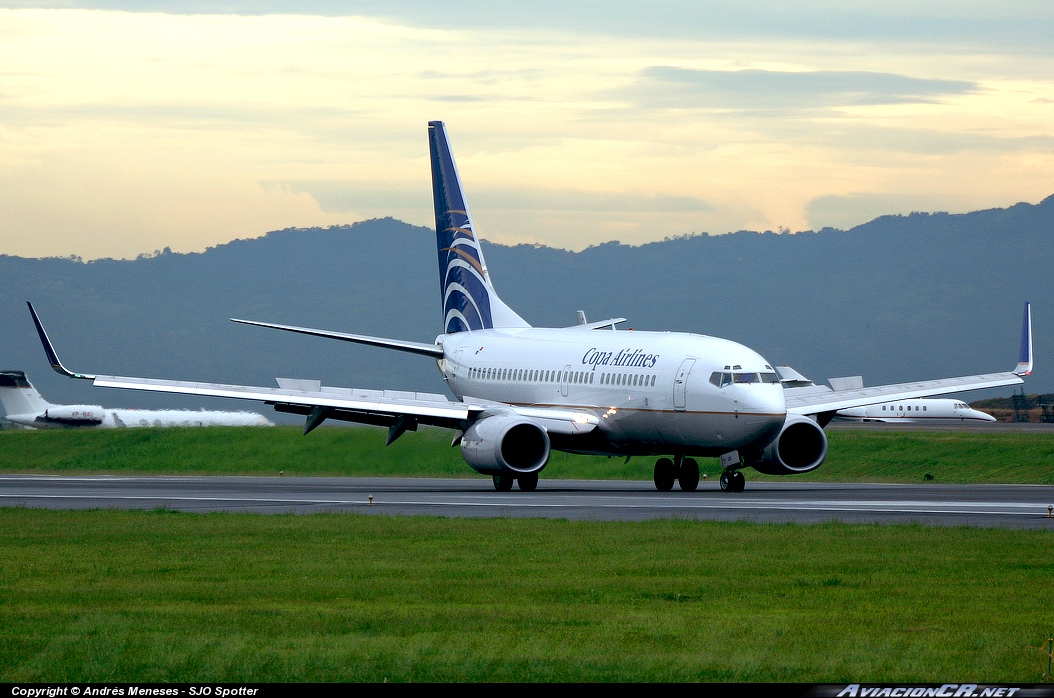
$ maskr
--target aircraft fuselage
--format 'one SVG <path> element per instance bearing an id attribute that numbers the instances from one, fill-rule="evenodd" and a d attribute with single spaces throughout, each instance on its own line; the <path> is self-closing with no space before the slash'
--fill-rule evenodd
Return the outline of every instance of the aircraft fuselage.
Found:
<path id="1" fill-rule="evenodd" d="M 553 435 L 554 447 L 575 452 L 614 454 L 658 454 L 674 452 L 713 457 L 734 450 L 760 450 L 778 435 L 787 417 L 783 391 L 769 363 L 755 351 L 732 341 L 702 335 L 666 332 L 526 328 L 481 330 L 444 335 L 437 339 L 446 357 L 437 363 L 452 392 L 461 400 L 477 399 L 520 406 L 572 409 L 597 416 L 601 422 L 591 435 L 563 438 Z"/>

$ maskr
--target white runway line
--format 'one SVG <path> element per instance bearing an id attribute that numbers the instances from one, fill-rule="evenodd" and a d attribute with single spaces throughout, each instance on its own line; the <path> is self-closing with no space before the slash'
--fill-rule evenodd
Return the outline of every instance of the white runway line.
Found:
<path id="1" fill-rule="evenodd" d="M 810 501 L 787 503 L 776 501 L 731 501 L 689 500 L 642 503 L 631 502 L 577 503 L 532 502 L 512 498 L 484 501 L 382 500 L 374 497 L 373 507 L 394 506 L 553 509 L 590 509 L 677 510 L 694 509 L 707 510 L 720 509 L 746 511 L 752 510 L 908 514 L 977 515 L 1047 517 L 1047 506 L 1031 503 L 954 502 L 838 501 Z M 0 494 L 0 499 L 41 499 L 58 500 L 99 499 L 121 501 L 155 501 L 248 504 L 283 506 L 371 506 L 367 499 L 346 499 L 231 497 L 172 495 L 32 494 Z M 969 512 L 955 510 L 969 507 Z"/>

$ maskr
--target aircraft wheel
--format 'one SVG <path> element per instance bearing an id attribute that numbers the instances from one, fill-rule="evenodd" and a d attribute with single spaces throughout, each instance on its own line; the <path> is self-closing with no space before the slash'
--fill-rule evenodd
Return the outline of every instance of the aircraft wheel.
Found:
<path id="1" fill-rule="evenodd" d="M 687 492 L 692 492 L 697 489 L 700 477 L 698 464 L 696 460 L 691 458 L 684 458 L 678 473 L 677 479 L 681 490 Z"/>
<path id="2" fill-rule="evenodd" d="M 492 476 L 495 489 L 500 492 L 507 492 L 511 490 L 515 479 L 511 474 L 502 473 L 502 474 Z"/>
<path id="3" fill-rule="evenodd" d="M 724 471 L 720 477 L 720 487 L 722 491 L 731 492 L 742 492 L 745 487 L 745 478 L 740 471 Z"/>
<path id="4" fill-rule="evenodd" d="M 676 470 L 672 460 L 666 458 L 662 458 L 656 461 L 653 478 L 656 489 L 664 492 L 671 491 L 676 477 Z"/>
<path id="5" fill-rule="evenodd" d="M 517 477 L 518 486 L 521 491 L 532 492 L 536 490 L 539 478 L 538 473 L 532 473 L 530 474 L 524 474 Z"/>

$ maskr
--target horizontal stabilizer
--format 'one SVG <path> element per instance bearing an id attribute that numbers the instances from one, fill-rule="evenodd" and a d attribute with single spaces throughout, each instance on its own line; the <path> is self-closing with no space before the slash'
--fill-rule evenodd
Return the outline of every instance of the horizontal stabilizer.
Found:
<path id="1" fill-rule="evenodd" d="M 385 348 L 439 358 L 444 356 L 443 349 L 435 345 L 416 342 L 337 332 L 294 326 L 230 318 L 231 322 L 275 329 L 350 342 Z"/>
<path id="2" fill-rule="evenodd" d="M 611 327 L 613 329 L 615 325 L 626 322 L 626 318 L 611 318 L 611 319 L 589 323 L 583 323 L 568 327 L 567 329 L 586 330 L 593 330 Z"/>

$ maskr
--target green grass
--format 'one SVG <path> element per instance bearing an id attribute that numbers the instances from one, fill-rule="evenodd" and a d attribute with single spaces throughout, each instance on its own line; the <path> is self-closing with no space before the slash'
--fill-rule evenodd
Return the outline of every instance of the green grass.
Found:
<path id="1" fill-rule="evenodd" d="M 770 525 L 669 521 L 613 523 L 520 519 L 452 519 L 319 514 L 309 516 L 105 511 L 82 512 L 0 509 L 0 681 L 579 681 L 779 681 L 1042 682 L 1047 660 L 1038 648 L 1054 624 L 1047 586 L 1054 572 L 1054 539 L 1050 532 L 851 525 Z"/>
<path id="2" fill-rule="evenodd" d="M 138 429 L 94 431 L 0 431 L 0 472 L 151 474 L 187 474 L 288 475 L 478 477 L 462 460 L 459 449 L 449 447 L 451 432 L 431 428 L 408 434 L 385 449 L 383 428 L 320 428 L 304 438 L 297 427 L 267 428 Z M 828 433 L 830 450 L 827 462 L 819 470 L 794 478 L 801 481 L 922 482 L 928 473 L 935 483 L 1011 483 L 1054 484 L 1054 433 L 1006 433 L 835 430 Z M 621 458 L 570 456 L 554 452 L 543 478 L 651 479 L 654 459 L 638 457 L 625 464 Z M 720 473 L 716 459 L 700 459 L 701 469 L 712 477 Z M 746 471 L 750 480 L 772 480 L 750 470 Z"/>

